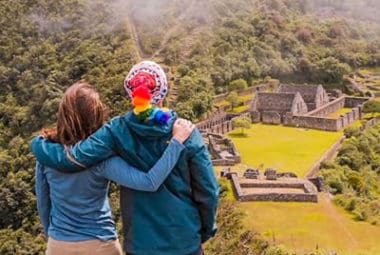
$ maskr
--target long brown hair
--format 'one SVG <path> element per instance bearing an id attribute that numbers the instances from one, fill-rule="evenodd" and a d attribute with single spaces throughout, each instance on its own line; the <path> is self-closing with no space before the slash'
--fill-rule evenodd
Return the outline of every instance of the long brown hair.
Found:
<path id="1" fill-rule="evenodd" d="M 91 85 L 83 81 L 80 81 L 70 86 L 65 92 L 59 106 L 57 118 L 57 127 L 55 128 L 42 130 L 42 135 L 48 139 L 67 145 L 71 145 L 88 137 L 100 127 L 106 119 L 108 114 L 105 106 L 101 101 L 98 94 Z"/>

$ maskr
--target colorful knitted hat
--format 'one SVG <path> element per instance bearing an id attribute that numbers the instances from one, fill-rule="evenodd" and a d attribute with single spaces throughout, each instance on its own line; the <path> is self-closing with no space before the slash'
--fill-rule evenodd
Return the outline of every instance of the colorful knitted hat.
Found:
<path id="1" fill-rule="evenodd" d="M 135 65 L 134 65 L 125 79 L 124 86 L 130 98 L 134 98 L 132 96 L 133 91 L 138 87 L 143 86 L 147 87 L 151 96 L 151 103 L 156 104 L 164 99 L 168 91 L 168 86 L 167 79 L 165 73 L 161 67 L 156 63 L 152 61 L 143 61 Z"/>
<path id="2" fill-rule="evenodd" d="M 132 103 L 135 107 L 133 111 L 140 119 L 145 121 L 151 119 L 152 119 L 161 124 L 166 124 L 171 116 L 169 111 L 161 109 L 156 106 L 151 104 L 156 104 L 162 100 L 167 93 L 167 81 L 165 73 L 159 65 L 151 61 L 144 61 L 132 67 L 124 82 L 124 86 L 129 96 L 132 100 Z"/>

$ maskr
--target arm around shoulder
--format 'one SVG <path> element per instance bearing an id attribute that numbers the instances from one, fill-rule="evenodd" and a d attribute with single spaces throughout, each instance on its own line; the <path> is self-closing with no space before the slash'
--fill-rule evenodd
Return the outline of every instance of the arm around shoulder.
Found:
<path id="1" fill-rule="evenodd" d="M 68 172 L 73 171 L 73 172 L 83 170 L 83 167 L 80 166 L 71 161 L 67 156 L 63 145 L 59 143 L 55 143 L 46 139 L 41 136 L 38 136 L 32 139 L 31 146 L 31 150 L 40 164 L 64 171 Z"/>
<path id="2" fill-rule="evenodd" d="M 112 134 L 112 130 L 118 123 L 116 118 L 103 126 L 85 140 L 79 142 L 73 146 L 67 146 L 66 150 L 62 144 L 50 141 L 40 136 L 33 139 L 31 145 L 31 149 L 38 161 L 45 165 L 64 172 L 75 172 L 83 170 L 87 167 L 91 166 L 113 155 L 116 148 Z"/>
<path id="3" fill-rule="evenodd" d="M 153 192 L 157 190 L 164 181 L 176 164 L 180 156 L 182 151 L 185 147 L 181 143 L 174 139 L 172 139 L 169 145 L 166 149 L 161 157 L 152 168 L 148 172 L 144 172 L 130 165 L 120 157 L 113 157 L 107 160 L 101 165 L 99 170 L 102 176 L 110 180 L 114 181 L 123 186 L 133 189 L 143 191 L 149 191 Z"/>

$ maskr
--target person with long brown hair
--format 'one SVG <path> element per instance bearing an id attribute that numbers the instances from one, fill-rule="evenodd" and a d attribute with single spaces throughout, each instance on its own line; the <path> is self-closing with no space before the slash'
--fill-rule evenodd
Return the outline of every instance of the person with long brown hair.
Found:
<path id="1" fill-rule="evenodd" d="M 49 237 L 46 254 L 51 255 L 58 254 L 62 255 L 87 254 L 118 255 L 122 254 L 121 248 L 117 238 L 116 229 L 108 199 L 109 179 L 127 188 L 143 191 L 156 191 L 174 167 L 184 147 L 182 143 L 187 139 L 194 129 L 194 125 L 187 120 L 178 119 L 173 126 L 173 137 L 161 157 L 149 172 L 144 172 L 133 167 L 119 157 L 113 156 L 97 165 L 79 172 L 69 174 L 60 172 L 53 168 L 47 167 L 37 162 L 36 171 L 36 189 L 38 210 L 45 234 Z M 89 83 L 81 81 L 70 86 L 66 91 L 59 106 L 57 124 L 56 128 L 42 130 L 42 136 L 54 142 L 62 144 L 68 149 L 76 143 L 85 139 L 102 126 L 107 117 L 107 111 L 105 106 L 101 101 L 98 94 Z M 74 159 L 67 151 L 67 156 L 77 164 Z"/>

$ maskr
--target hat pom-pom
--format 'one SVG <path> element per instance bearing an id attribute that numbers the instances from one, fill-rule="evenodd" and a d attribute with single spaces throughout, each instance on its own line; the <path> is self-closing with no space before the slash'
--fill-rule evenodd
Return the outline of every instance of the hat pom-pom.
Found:
<path id="1" fill-rule="evenodd" d="M 171 116 L 170 112 L 164 112 L 164 111 L 160 109 L 155 113 L 154 118 L 154 120 L 159 123 L 163 125 L 168 123 L 169 120 Z"/>

